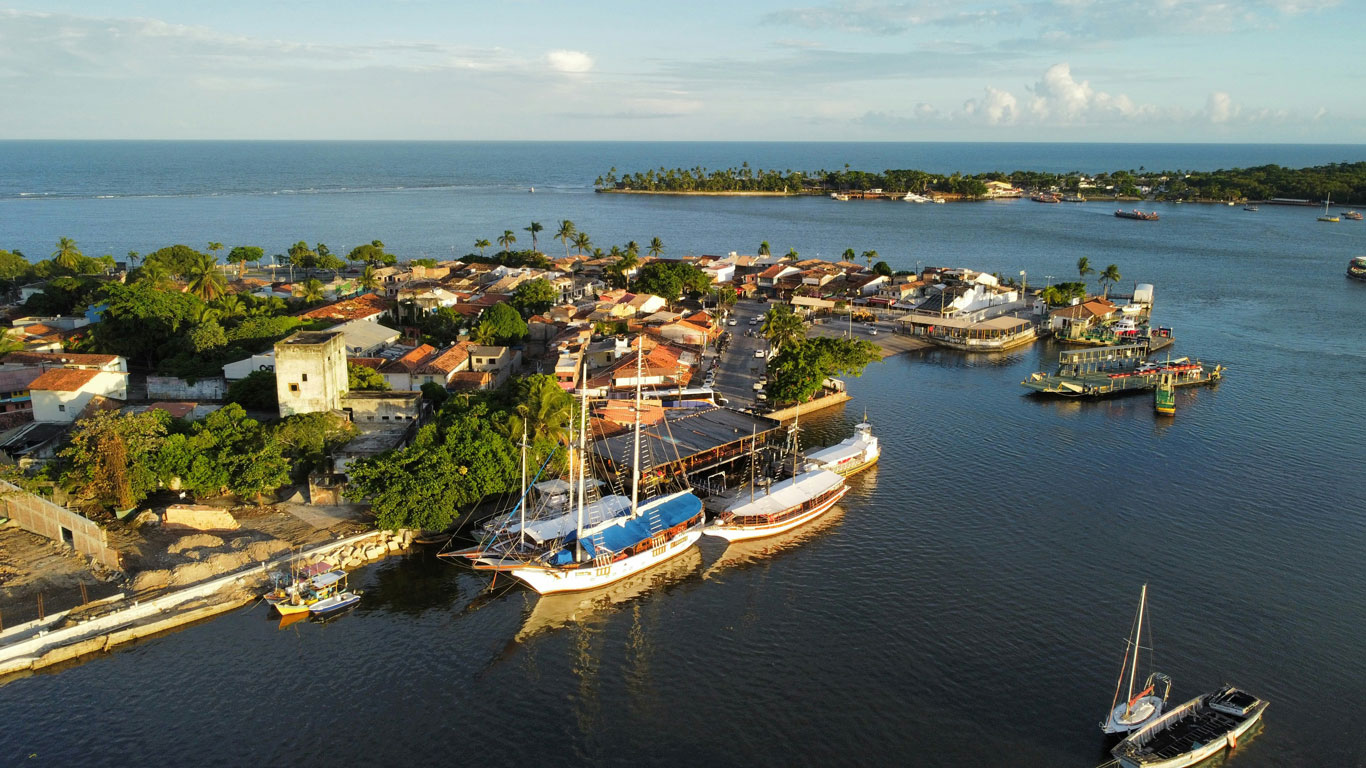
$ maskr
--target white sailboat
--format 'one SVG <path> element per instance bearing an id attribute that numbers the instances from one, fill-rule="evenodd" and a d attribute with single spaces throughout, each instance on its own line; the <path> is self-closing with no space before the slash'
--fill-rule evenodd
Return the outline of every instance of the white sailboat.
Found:
<path id="1" fill-rule="evenodd" d="M 640 460 L 642 353 L 638 348 L 636 385 L 630 514 L 605 520 L 595 525 L 584 526 L 584 508 L 587 408 L 586 397 L 581 399 L 583 427 L 579 431 L 579 450 L 576 530 L 551 550 L 529 562 L 513 567 L 501 567 L 542 594 L 588 590 L 608 585 L 678 556 L 694 545 L 700 537 L 705 518 L 702 501 L 690 491 L 680 491 L 641 502 L 639 498 Z"/>
<path id="2" fill-rule="evenodd" d="M 1142 587 L 1140 602 L 1132 636 L 1126 639 L 1126 650 L 1109 715 L 1099 726 L 1104 734 L 1125 734 L 1143 727 L 1161 716 L 1170 690 L 1171 679 L 1163 674 L 1154 672 L 1149 674 L 1144 683 L 1144 688 L 1135 695 L 1134 688 L 1139 662 L 1143 624 L 1145 617 L 1147 584 Z M 1126 674 L 1128 678 L 1128 692 L 1123 702 L 1119 698 Z M 1151 661 L 1151 647 L 1148 654 Z"/>

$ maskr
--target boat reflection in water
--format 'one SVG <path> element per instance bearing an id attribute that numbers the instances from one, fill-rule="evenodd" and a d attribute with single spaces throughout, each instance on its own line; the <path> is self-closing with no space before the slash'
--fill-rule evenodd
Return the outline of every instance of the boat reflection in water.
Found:
<path id="1" fill-rule="evenodd" d="M 539 634 L 565 627 L 600 621 L 630 602 L 682 581 L 695 572 L 702 562 L 701 551 L 691 546 L 684 552 L 649 570 L 595 590 L 539 595 L 515 638 L 514 642 L 524 642 Z"/>
<path id="2" fill-rule="evenodd" d="M 765 538 L 731 542 L 717 559 L 702 574 L 703 579 L 709 579 L 721 575 L 724 571 L 768 561 L 777 556 L 801 546 L 833 530 L 842 520 L 845 514 L 842 506 L 836 505 L 822 516 L 803 526 L 784 533 Z"/>

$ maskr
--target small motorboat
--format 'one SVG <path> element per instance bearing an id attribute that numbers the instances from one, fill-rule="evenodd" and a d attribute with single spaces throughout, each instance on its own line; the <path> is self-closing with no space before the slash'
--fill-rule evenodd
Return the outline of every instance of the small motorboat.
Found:
<path id="1" fill-rule="evenodd" d="M 1245 205 L 1243 208 L 1244 211 L 1256 212 L 1259 211 L 1259 207 L 1256 205 Z"/>
<path id="2" fill-rule="evenodd" d="M 313 615 L 328 615 L 349 608 L 359 602 L 360 596 L 357 592 L 349 591 L 340 591 L 309 606 L 308 610 Z"/>
<path id="3" fill-rule="evenodd" d="M 1135 220 L 1150 221 L 1155 221 L 1159 220 L 1159 214 L 1155 212 L 1143 212 L 1136 209 L 1131 211 L 1119 210 L 1114 211 L 1114 216 L 1120 218 Z"/>
<path id="4" fill-rule="evenodd" d="M 1351 220 L 1359 221 L 1363 220 L 1363 214 L 1354 210 L 1350 210 L 1340 215 L 1344 218 Z"/>
<path id="5" fill-rule="evenodd" d="M 1124 768 L 1182 768 L 1196 764 L 1228 748 L 1235 748 L 1240 738 L 1260 719 L 1269 703 L 1233 686 L 1225 686 L 1217 691 L 1199 696 L 1174 709 L 1132 733 L 1112 749 L 1111 753 Z"/>

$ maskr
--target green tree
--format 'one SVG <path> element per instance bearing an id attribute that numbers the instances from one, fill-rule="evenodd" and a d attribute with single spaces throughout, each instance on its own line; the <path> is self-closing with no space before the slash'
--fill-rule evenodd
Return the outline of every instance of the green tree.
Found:
<path id="1" fill-rule="evenodd" d="M 122 414 L 116 411 L 98 411 L 91 417 L 77 422 L 69 443 L 59 454 L 68 466 L 61 479 L 62 485 L 86 501 L 107 509 L 125 510 L 134 508 L 156 487 L 157 479 L 153 459 L 165 438 L 169 418 L 165 411 L 155 410 L 136 414 Z"/>
<path id="2" fill-rule="evenodd" d="M 83 256 L 75 241 L 66 237 L 61 237 L 58 242 L 56 250 L 51 254 L 51 258 L 58 267 L 73 273 L 77 272 Z"/>
<path id="3" fill-rule="evenodd" d="M 325 287 L 318 279 L 310 278 L 301 285 L 297 294 L 301 300 L 307 304 L 312 304 L 324 301 Z"/>
<path id="4" fill-rule="evenodd" d="M 229 252 L 227 256 L 227 262 L 235 265 L 240 278 L 246 262 L 255 262 L 259 263 L 264 257 L 264 250 L 257 246 L 235 246 Z"/>
<path id="5" fill-rule="evenodd" d="M 542 313 L 553 307 L 558 297 L 558 292 L 548 279 L 538 278 L 520 284 L 515 288 L 510 302 L 514 308 L 526 316 Z"/>
<path id="6" fill-rule="evenodd" d="M 498 303 L 484 310 L 480 316 L 479 327 L 487 329 L 485 333 L 490 334 L 498 343 L 503 344 L 515 343 L 525 338 L 528 332 L 528 326 L 516 309 L 506 303 Z"/>
<path id="7" fill-rule="evenodd" d="M 306 242 L 301 240 L 290 246 L 287 252 L 292 265 L 311 271 L 316 266 L 319 257 L 316 251 L 310 247 Z"/>
<path id="8" fill-rule="evenodd" d="M 292 480 L 303 482 L 311 472 L 326 469 L 329 457 L 356 435 L 358 430 L 350 421 L 332 412 L 296 414 L 284 419 L 273 427 L 274 439 L 280 446 L 283 454 L 290 464 Z"/>
<path id="9" fill-rule="evenodd" d="M 380 281 L 376 273 L 375 267 L 371 264 L 367 264 L 364 268 L 358 280 L 360 287 L 365 291 L 376 291 L 379 287 Z"/>
<path id="10" fill-rule="evenodd" d="M 259 500 L 261 496 L 277 488 L 289 481 L 289 465 L 283 454 L 283 448 L 272 431 L 247 416 L 240 405 L 232 402 L 193 425 L 187 443 L 189 462 L 187 467 L 180 468 L 183 486 L 199 498 L 213 497 L 231 492 L 242 498 Z"/>
<path id="11" fill-rule="evenodd" d="M 551 445 L 567 440 L 567 431 L 573 407 L 573 399 L 551 375 L 535 374 L 516 381 L 512 386 L 515 404 L 505 423 L 504 434 L 511 440 L 518 441 L 524 430 L 534 444 Z"/>
<path id="12" fill-rule="evenodd" d="M 334 273 L 334 278 L 338 277 L 340 271 L 346 267 L 346 262 L 329 252 L 324 255 L 320 255 L 315 265 L 320 269 L 331 271 Z"/>
<path id="13" fill-rule="evenodd" d="M 489 240 L 480 238 L 475 240 L 474 246 L 479 249 L 481 258 L 485 253 L 485 249 L 491 245 Z"/>
<path id="14" fill-rule="evenodd" d="M 175 342 L 182 333 L 194 324 L 203 302 L 192 294 L 161 290 L 146 281 L 130 284 L 109 283 L 103 288 L 102 297 L 107 306 L 101 322 L 90 326 L 91 346 L 96 351 L 120 355 L 142 362 L 149 368 L 175 349 Z"/>
<path id="15" fill-rule="evenodd" d="M 251 410 L 273 412 L 278 410 L 278 396 L 276 376 L 274 372 L 258 370 L 250 373 L 244 378 L 234 382 L 229 386 L 225 398 L 227 402 L 234 403 Z"/>
<path id="16" fill-rule="evenodd" d="M 348 388 L 352 391 L 387 391 L 391 388 L 381 374 L 373 368 L 359 364 L 347 362 L 348 376 Z"/>
<path id="17" fill-rule="evenodd" d="M 22 255 L 0 248 L 0 280 L 10 283 L 28 275 L 32 270 L 32 265 Z"/>
<path id="18" fill-rule="evenodd" d="M 565 249 L 566 258 L 569 258 L 569 247 L 576 233 L 576 229 L 574 223 L 570 220 L 561 220 L 555 236 L 556 239 L 560 240 Z"/>
<path id="19" fill-rule="evenodd" d="M 222 326 L 214 319 L 208 319 L 193 326 L 187 335 L 187 341 L 191 351 L 201 354 L 226 346 L 227 342 L 227 336 Z"/>
<path id="20" fill-rule="evenodd" d="M 1123 278 L 1116 264 L 1110 264 L 1100 273 L 1099 280 L 1102 284 L 1104 288 L 1104 295 L 1108 299 L 1108 288 L 1119 282 Z"/>
<path id="21" fill-rule="evenodd" d="M 766 256 L 771 255 L 771 251 L 769 242 L 765 240 L 760 243 L 758 250 L 758 256 Z"/>
<path id="22" fill-rule="evenodd" d="M 224 246 L 222 242 L 210 241 L 207 245 L 207 249 L 216 259 L 218 251 L 220 251 Z"/>
<path id="23" fill-rule="evenodd" d="M 577 253 L 581 255 L 592 247 L 592 244 L 588 234 L 581 231 L 574 234 L 572 239 L 572 243 Z"/>
<path id="24" fill-rule="evenodd" d="M 433 408 L 439 409 L 449 396 L 448 390 L 443 386 L 436 382 L 425 382 L 420 388 L 423 398 L 430 402 Z"/>
<path id="25" fill-rule="evenodd" d="M 413 528 L 439 530 L 446 528 L 458 517 L 460 508 L 475 505 L 489 495 L 503 493 L 517 487 L 518 450 L 494 425 L 502 420 L 481 402 L 466 409 L 444 408 L 437 422 L 421 428 L 410 446 L 356 462 L 349 467 L 347 496 L 355 500 L 369 500 L 376 517 L 377 526 L 384 529 Z"/>
<path id="26" fill-rule="evenodd" d="M 215 301 L 213 305 L 218 312 L 220 317 L 228 319 L 239 317 L 245 314 L 246 310 L 246 305 L 242 298 L 236 294 L 226 294 Z"/>
<path id="27" fill-rule="evenodd" d="M 882 359 L 877 345 L 867 340 L 829 337 L 813 337 L 784 346 L 768 365 L 769 382 L 766 393 L 773 402 L 786 404 L 805 401 L 821 389 L 822 383 L 826 378 L 841 375 L 859 376 L 868 364 Z"/>
<path id="28" fill-rule="evenodd" d="M 655 236 L 651 240 L 648 247 L 647 252 L 650 256 L 657 258 L 662 254 L 665 249 L 663 242 L 659 237 Z"/>
<path id="29" fill-rule="evenodd" d="M 516 242 L 516 237 L 512 230 L 506 230 L 496 239 L 505 252 L 510 250 L 512 244 Z"/>
<path id="30" fill-rule="evenodd" d="M 524 230 L 530 233 L 532 237 L 533 252 L 538 252 L 538 247 L 537 236 L 539 232 L 543 231 L 544 227 L 539 222 L 532 221 L 528 227 L 524 228 Z"/>
<path id="31" fill-rule="evenodd" d="M 878 258 L 879 254 L 876 250 L 866 250 L 861 254 L 870 270 L 872 269 L 874 260 Z"/>
<path id="32" fill-rule="evenodd" d="M 806 326 L 802 319 L 795 314 L 789 305 L 781 304 L 772 306 L 765 314 L 761 328 L 764 338 L 768 340 L 772 346 L 778 349 L 805 338 Z"/>
<path id="33" fill-rule="evenodd" d="M 396 256 L 386 251 L 383 242 L 379 240 L 375 240 L 370 243 L 357 246 L 348 254 L 347 259 L 352 262 L 383 265 L 394 265 L 397 260 Z"/>
<path id="34" fill-rule="evenodd" d="M 790 248 L 788 252 L 783 257 L 785 260 L 794 262 L 800 259 L 799 254 L 794 248 Z"/>
<path id="35" fill-rule="evenodd" d="M 1091 267 L 1088 257 L 1083 256 L 1078 259 L 1077 264 L 1077 269 L 1080 277 L 1084 282 L 1088 275 L 1095 273 L 1095 269 Z"/>
<path id="36" fill-rule="evenodd" d="M 844 252 L 841 255 L 841 260 L 852 263 L 857 256 L 856 252 L 851 248 L 846 248 Z"/>
<path id="37" fill-rule="evenodd" d="M 890 266 L 884 261 L 879 261 L 872 266 L 872 271 L 876 274 L 890 277 L 895 273 Z"/>
<path id="38" fill-rule="evenodd" d="M 226 291 L 226 283 L 222 274 L 219 270 L 216 259 L 206 254 L 201 254 L 201 258 L 192 268 L 188 275 L 189 279 L 188 287 L 189 291 L 203 301 L 211 301 L 223 295 Z"/>
<path id="39" fill-rule="evenodd" d="M 154 264 L 159 264 L 165 268 L 166 274 L 179 278 L 187 278 L 206 255 L 188 246 L 181 244 L 177 244 L 160 249 L 148 255 L 143 261 L 144 268 Z"/>

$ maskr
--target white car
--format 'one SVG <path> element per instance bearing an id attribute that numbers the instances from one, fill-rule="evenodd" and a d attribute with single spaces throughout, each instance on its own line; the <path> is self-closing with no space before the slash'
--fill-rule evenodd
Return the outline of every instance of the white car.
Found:
<path id="1" fill-rule="evenodd" d="M 758 391 L 762 391 L 764 387 L 764 384 L 756 381 L 752 386 L 752 389 L 757 392 Z"/>
<path id="2" fill-rule="evenodd" d="M 767 398 L 766 393 L 760 392 L 756 394 L 756 400 L 760 402 L 766 402 Z"/>
<path id="3" fill-rule="evenodd" d="M 756 349 L 754 353 L 754 357 L 759 358 L 764 358 L 765 354 L 764 350 L 760 349 Z"/>
<path id="4" fill-rule="evenodd" d="M 876 336 L 879 332 L 875 329 L 871 329 L 870 331 L 870 335 Z"/>
<path id="5" fill-rule="evenodd" d="M 735 319 L 731 319 L 727 322 L 728 326 L 737 326 L 739 321 Z"/>

